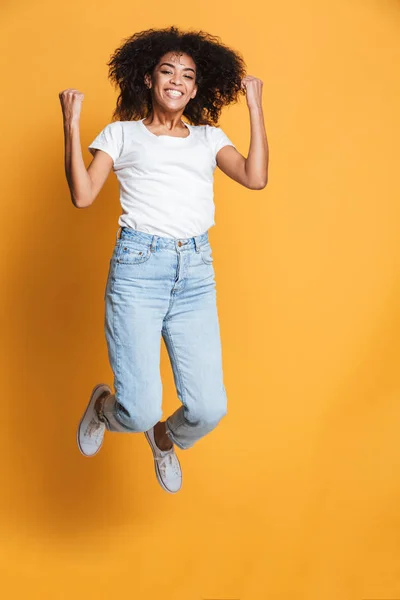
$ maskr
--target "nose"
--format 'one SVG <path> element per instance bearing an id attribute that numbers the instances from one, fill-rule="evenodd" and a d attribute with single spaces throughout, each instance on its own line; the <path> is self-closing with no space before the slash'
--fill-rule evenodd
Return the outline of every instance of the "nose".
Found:
<path id="1" fill-rule="evenodd" d="M 180 78 L 176 73 L 175 75 L 171 80 L 171 82 L 173 85 L 180 86 Z"/>

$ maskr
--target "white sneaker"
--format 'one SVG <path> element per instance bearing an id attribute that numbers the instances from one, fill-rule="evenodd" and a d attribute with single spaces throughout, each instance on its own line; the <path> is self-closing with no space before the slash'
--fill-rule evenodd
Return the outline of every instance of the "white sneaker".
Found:
<path id="1" fill-rule="evenodd" d="M 79 449 L 83 455 L 90 457 L 95 455 L 101 448 L 103 441 L 106 427 L 104 422 L 100 420 L 95 409 L 95 402 L 105 391 L 112 392 L 109 386 L 105 384 L 99 384 L 94 387 L 88 404 L 77 429 L 77 441 Z"/>
<path id="2" fill-rule="evenodd" d="M 179 460 L 174 450 L 174 445 L 171 449 L 164 451 L 159 449 L 155 442 L 154 431 L 154 426 L 149 431 L 144 432 L 147 440 L 149 443 L 153 453 L 154 459 L 156 476 L 160 484 L 164 490 L 170 493 L 174 493 L 178 492 L 182 485 L 182 474 Z"/>

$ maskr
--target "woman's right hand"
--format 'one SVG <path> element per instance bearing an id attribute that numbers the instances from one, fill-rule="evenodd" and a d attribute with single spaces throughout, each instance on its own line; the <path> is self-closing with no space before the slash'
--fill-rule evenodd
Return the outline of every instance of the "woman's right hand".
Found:
<path id="1" fill-rule="evenodd" d="M 64 122 L 70 124 L 74 122 L 78 122 L 80 118 L 82 103 L 84 99 L 84 94 L 78 90 L 73 88 L 69 88 L 59 93 L 59 97 L 62 109 Z"/>

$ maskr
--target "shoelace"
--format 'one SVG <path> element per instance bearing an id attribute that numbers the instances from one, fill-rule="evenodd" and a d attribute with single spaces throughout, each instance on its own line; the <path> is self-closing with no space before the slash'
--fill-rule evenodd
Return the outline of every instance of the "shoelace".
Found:
<path id="1" fill-rule="evenodd" d="M 94 419 L 92 419 L 89 423 L 86 429 L 84 434 L 85 436 L 89 436 L 91 440 L 93 440 L 97 443 L 99 439 L 102 435 L 104 430 L 104 424 Z"/>
<path id="2" fill-rule="evenodd" d="M 179 467 L 175 459 L 175 455 L 172 451 L 163 456 L 157 456 L 156 459 L 159 465 L 160 471 L 161 469 L 165 475 L 169 467 L 171 469 L 174 476 L 179 476 L 181 475 Z"/>

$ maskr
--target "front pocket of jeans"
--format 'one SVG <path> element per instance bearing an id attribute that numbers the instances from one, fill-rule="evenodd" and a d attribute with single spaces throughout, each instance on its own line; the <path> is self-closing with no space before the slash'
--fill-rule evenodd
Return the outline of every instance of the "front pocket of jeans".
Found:
<path id="1" fill-rule="evenodd" d="M 122 264 L 126 264 L 130 265 L 139 264 L 145 262 L 150 258 L 151 252 L 150 248 L 148 247 L 140 249 L 134 247 L 127 244 L 121 243 L 118 250 L 116 259 L 117 263 Z"/>
<path id="2" fill-rule="evenodd" d="M 207 245 L 201 248 L 201 255 L 202 259 L 205 264 L 212 264 L 213 260 L 213 258 L 211 246 Z"/>

